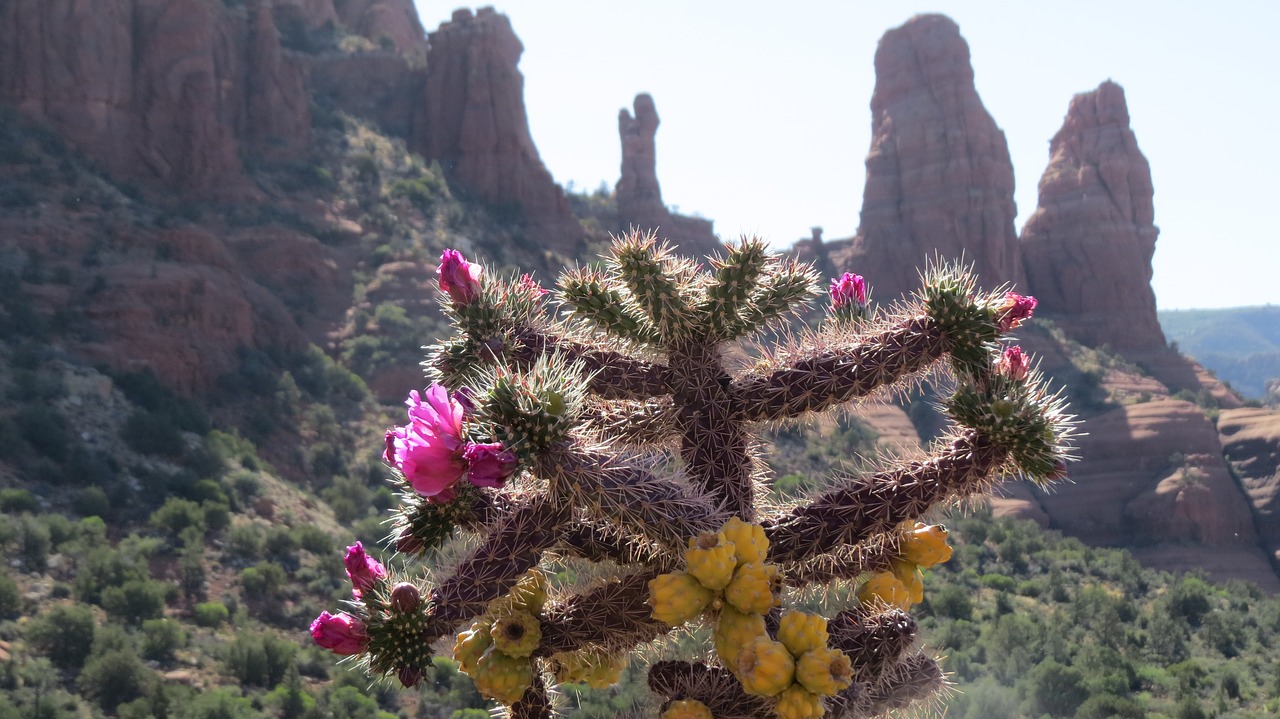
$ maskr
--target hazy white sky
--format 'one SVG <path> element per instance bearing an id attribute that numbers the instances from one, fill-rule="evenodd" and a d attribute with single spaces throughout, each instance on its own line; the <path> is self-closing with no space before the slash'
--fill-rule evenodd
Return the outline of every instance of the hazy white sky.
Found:
<path id="1" fill-rule="evenodd" d="M 1244 0 L 1142 2 L 1119 0 L 1060 3 L 941 0 L 933 4 L 856 0 L 797 3 L 654 0 L 504 0 L 493 4 L 509 16 L 526 49 L 521 63 L 531 130 L 543 160 L 558 182 L 588 189 L 617 182 L 620 159 L 616 115 L 639 91 L 653 94 L 662 123 L 657 136 L 658 173 L 666 204 L 715 220 L 716 231 L 726 239 L 757 232 L 781 248 L 823 225 L 827 239 L 851 236 L 857 229 L 870 133 L 874 50 L 881 34 L 919 12 L 942 12 L 956 20 L 971 49 L 978 91 L 1009 143 L 1017 180 L 1018 229 L 1037 205 L 1036 185 L 1048 159 L 1048 141 L 1060 126 L 1071 96 L 1111 78 L 1125 87 L 1134 129 L 1153 170 L 1158 237 L 1152 282 L 1161 309 L 1280 304 L 1280 230 L 1270 211 L 1280 203 L 1280 48 L 1273 35 L 1280 22 L 1280 1 Z M 455 5 L 415 0 L 429 32 L 449 17 Z"/>

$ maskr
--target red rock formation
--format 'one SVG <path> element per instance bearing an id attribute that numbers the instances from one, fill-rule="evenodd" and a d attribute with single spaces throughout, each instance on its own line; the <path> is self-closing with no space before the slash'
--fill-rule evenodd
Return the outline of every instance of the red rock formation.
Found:
<path id="1" fill-rule="evenodd" d="M 273 0 L 273 10 L 278 13 L 289 13 L 303 22 L 306 27 L 313 29 L 323 26 L 326 22 L 339 23 L 340 19 L 334 5 L 334 0 Z"/>
<path id="2" fill-rule="evenodd" d="M 711 221 L 678 215 L 669 211 L 662 200 L 660 187 L 656 173 L 656 132 L 660 121 L 651 95 L 643 93 L 636 96 L 633 104 L 635 115 L 624 108 L 620 110 L 618 121 L 622 155 L 621 176 L 615 188 L 615 192 L 621 229 L 626 230 L 633 226 L 653 230 L 682 249 L 685 254 L 696 256 L 707 255 L 718 249 L 720 243 L 713 232 Z"/>
<path id="3" fill-rule="evenodd" d="M 569 209 L 566 197 L 542 163 L 531 137 L 523 99 L 523 79 L 516 66 L 524 49 L 506 17 L 487 7 L 474 14 L 466 9 L 455 11 L 453 18 L 431 34 L 424 102 L 411 139 L 411 147 L 429 160 L 438 160 L 460 187 L 482 201 L 507 210 L 525 222 L 525 232 L 534 240 L 566 252 L 574 250 L 582 236 L 581 228 Z"/>
<path id="4" fill-rule="evenodd" d="M 305 81 L 298 67 L 282 52 L 266 12 L 254 4 L 252 30 L 247 13 L 215 0 L 13 0 L 0 6 L 0 103 L 14 106 L 26 116 L 45 123 L 116 175 L 154 181 L 170 188 L 209 194 L 242 195 L 253 192 L 241 175 L 238 135 L 254 150 L 305 147 L 309 125 Z"/>
<path id="5" fill-rule="evenodd" d="M 1251 503 L 1256 526 L 1274 565 L 1280 572 L 1280 413 L 1262 408 L 1243 408 L 1221 412 L 1217 425 L 1225 456 L 1232 467 Z"/>
<path id="6" fill-rule="evenodd" d="M 428 49 L 427 37 L 412 0 L 334 0 L 333 4 L 342 23 L 355 32 L 378 43 L 385 37 L 398 52 L 405 53 L 426 53 Z"/>
<path id="7" fill-rule="evenodd" d="M 860 227 L 852 246 L 831 253 L 838 269 L 854 271 L 867 277 L 881 302 L 918 288 L 917 269 L 936 254 L 949 259 L 963 257 L 974 264 L 982 286 L 993 287 L 1003 282 L 1021 282 L 1023 276 L 1013 220 L 1015 215 L 1013 171 L 1005 137 L 983 105 L 975 88 L 968 46 L 955 23 L 943 15 L 920 15 L 883 35 L 875 55 L 876 83 L 872 101 L 872 145 L 866 161 L 867 172 Z"/>
<path id="8" fill-rule="evenodd" d="M 1040 300 L 1039 312 L 1057 319 L 1071 336 L 1092 347 L 1106 343 L 1116 350 L 1163 349 L 1167 343 L 1157 320 L 1155 298 L 1150 286 L 1151 263 L 1158 231 L 1154 224 L 1153 192 L 1150 168 L 1129 125 L 1129 115 L 1122 87 L 1108 80 L 1092 92 L 1076 95 L 1071 101 L 1063 127 L 1051 140 L 1049 164 L 1039 184 L 1039 206 L 1022 229 L 1021 242 L 1029 290 Z"/>
<path id="9" fill-rule="evenodd" d="M 246 123 L 241 135 L 258 148 L 276 155 L 294 155 L 309 145 L 311 127 L 309 110 L 310 100 L 306 77 L 300 65 L 286 60 L 282 53 L 278 31 L 267 3 L 258 3 L 251 9 L 246 78 Z"/>

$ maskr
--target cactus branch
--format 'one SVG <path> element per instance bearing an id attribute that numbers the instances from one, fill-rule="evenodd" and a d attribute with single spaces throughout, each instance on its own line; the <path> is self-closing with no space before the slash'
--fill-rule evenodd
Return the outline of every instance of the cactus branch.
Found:
<path id="1" fill-rule="evenodd" d="M 654 570 L 645 570 L 624 576 L 619 581 L 609 582 L 547 608 L 542 618 L 542 639 L 535 653 L 540 656 L 548 656 L 557 652 L 578 650 L 589 644 L 613 649 L 629 649 L 640 643 L 650 641 L 668 632 L 670 627 L 651 617 L 652 608 L 648 603 L 648 582 L 660 573 Z"/>
<path id="2" fill-rule="evenodd" d="M 590 375 L 589 389 L 603 399 L 646 399 L 670 394 L 673 390 L 669 370 L 663 365 L 634 358 L 616 351 L 596 348 L 574 341 L 537 331 L 526 327 L 516 333 L 517 346 L 513 352 L 513 359 L 518 367 L 531 367 L 538 357 L 557 353 L 570 361 L 579 360 Z"/>
<path id="3" fill-rule="evenodd" d="M 682 661 L 663 661 L 651 665 L 648 676 L 648 686 L 653 693 L 671 700 L 692 699 L 702 702 L 716 719 L 774 719 L 772 702 L 766 698 L 747 694 L 738 680 L 727 669 Z"/>
<path id="4" fill-rule="evenodd" d="M 774 562 L 795 562 L 834 550 L 841 545 L 856 544 L 877 533 L 888 532 L 907 519 L 924 515 L 929 509 L 944 501 L 969 497 L 987 491 L 996 481 L 991 476 L 1004 466 L 1009 456 L 1008 448 L 991 442 L 977 431 L 967 430 L 928 461 L 918 461 L 850 481 L 819 496 L 813 501 L 766 523 L 766 533 L 772 543 L 770 557 Z"/>
<path id="5" fill-rule="evenodd" d="M 764 375 L 749 375 L 736 381 L 732 386 L 733 406 L 744 419 L 759 421 L 773 421 L 797 417 L 810 412 L 818 412 L 870 394 L 881 388 L 922 371 L 944 354 L 947 345 L 945 337 L 936 323 L 926 317 L 914 317 L 858 344 L 828 349 L 812 356 L 797 358 L 789 366 Z"/>
<path id="6" fill-rule="evenodd" d="M 458 623 L 482 613 L 489 602 L 505 594 L 520 576 L 537 563 L 543 551 L 553 546 L 559 538 L 559 531 L 570 515 L 570 508 L 549 495 L 538 495 L 527 500 L 502 519 L 494 529 L 472 553 L 456 567 L 451 576 L 430 594 L 432 608 L 428 633 L 438 637 L 450 632 Z"/>

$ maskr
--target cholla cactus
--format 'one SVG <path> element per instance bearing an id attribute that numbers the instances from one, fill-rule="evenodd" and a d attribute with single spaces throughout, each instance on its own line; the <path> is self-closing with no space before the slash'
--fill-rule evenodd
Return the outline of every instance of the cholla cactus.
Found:
<path id="1" fill-rule="evenodd" d="M 362 656 L 370 671 L 413 685 L 429 667 L 430 647 L 453 648 L 463 670 L 515 717 L 552 717 L 555 681 L 615 682 L 628 657 L 688 622 L 703 623 L 715 638 L 700 656 L 651 664 L 647 681 L 665 717 L 865 717 L 924 701 L 946 686 L 938 662 L 915 647 L 916 625 L 906 611 L 923 593 L 919 567 L 946 560 L 945 530 L 919 521 L 934 508 L 984 496 L 1005 476 L 1020 475 L 1042 484 L 1064 476 L 1072 421 L 1019 349 L 1002 351 L 999 339 L 1031 315 L 1035 300 L 1010 293 L 980 294 L 966 271 L 950 265 L 931 268 L 918 295 L 891 311 L 870 312 L 863 279 L 852 274 L 834 282 L 827 320 L 777 349 L 758 348 L 758 362 L 736 368 L 725 349 L 752 337 L 775 336 L 816 294 L 817 277 L 810 267 L 769 255 L 761 240 L 742 240 L 706 271 L 641 233 L 617 240 L 604 267 L 569 269 L 558 282 L 559 319 L 548 315 L 546 292 L 528 277 L 500 279 L 449 250 L 440 265 L 441 296 L 458 334 L 432 351 L 429 390 L 410 395 L 410 423 L 388 432 L 386 460 L 399 471 L 404 502 L 390 540 L 402 554 L 425 553 L 456 537 L 471 549 L 451 569 L 409 588 L 362 556 L 350 562 L 356 597 L 351 614 L 321 615 L 312 633 L 338 654 Z M 956 389 L 945 405 L 956 427 L 921 460 L 888 462 L 786 506 L 770 504 L 768 475 L 753 431 L 906 387 L 935 367 L 949 367 Z M 858 585 L 857 599 L 826 618 L 789 609 L 798 590 Z M 595 564 L 604 578 L 578 587 L 548 587 L 538 566 L 565 559 Z"/>

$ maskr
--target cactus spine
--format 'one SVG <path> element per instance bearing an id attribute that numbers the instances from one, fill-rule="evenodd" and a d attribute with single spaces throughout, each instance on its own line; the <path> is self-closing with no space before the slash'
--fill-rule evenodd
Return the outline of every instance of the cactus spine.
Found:
<path id="1" fill-rule="evenodd" d="M 1002 359 L 1000 338 L 1030 316 L 1035 300 L 1004 292 L 983 294 L 962 268 L 940 265 L 926 271 L 923 291 L 891 311 L 871 311 L 862 278 L 850 274 L 835 283 L 826 321 L 779 348 L 758 347 L 760 360 L 743 370 L 726 360 L 726 346 L 778 331 L 816 295 L 817 277 L 812 268 L 772 256 L 759 239 L 729 245 L 708 273 L 649 236 L 636 232 L 616 241 L 604 266 L 567 270 L 558 282 L 559 318 L 549 315 L 547 294 L 528 277 L 500 278 L 448 251 L 441 265 L 441 289 L 457 334 L 436 348 L 429 362 L 431 408 L 410 403 L 412 424 L 388 433 L 388 461 L 404 476 L 405 506 L 394 521 L 393 543 L 405 555 L 423 554 L 461 534 L 473 549 L 421 592 L 422 606 L 413 617 L 416 637 L 391 660 L 377 655 L 387 643 L 376 636 L 359 644 L 372 673 L 392 675 L 405 656 L 421 668 L 431 643 L 456 634 L 458 659 L 516 717 L 552 717 L 555 681 L 612 682 L 628 654 L 662 638 L 685 621 L 705 622 L 717 639 L 702 656 L 650 665 L 647 680 L 663 716 L 760 717 L 868 717 L 928 699 L 946 684 L 935 659 L 915 649 L 916 624 L 904 610 L 923 592 L 917 567 L 949 556 L 944 534 L 917 522 L 934 508 L 981 496 L 1008 475 L 1045 483 L 1064 476 L 1072 421 L 1023 356 Z M 762 495 L 770 483 L 753 432 L 761 426 L 801 418 L 901 388 L 937 367 L 949 368 L 957 388 L 945 406 L 956 426 L 923 460 L 893 463 L 846 479 L 789 507 L 771 508 Z M 546 604 L 496 621 L 488 615 L 520 593 L 522 578 L 553 557 L 590 566 L 591 583 L 551 588 Z M 861 592 L 865 600 L 825 618 L 790 611 L 789 590 L 879 578 L 886 580 Z M 356 602 L 354 617 L 376 635 L 385 623 L 369 620 L 375 608 Z M 418 451 L 448 460 L 448 476 L 413 458 Z M 876 589 L 891 580 L 903 588 L 890 603 Z"/>

